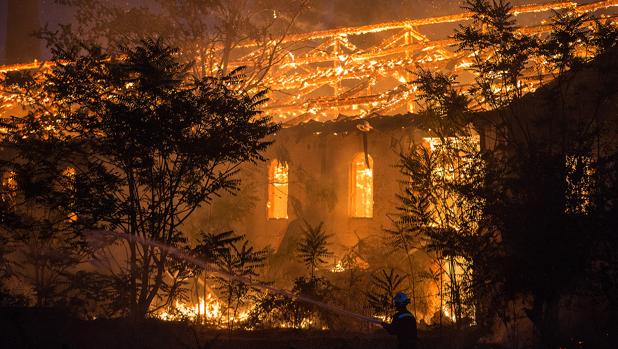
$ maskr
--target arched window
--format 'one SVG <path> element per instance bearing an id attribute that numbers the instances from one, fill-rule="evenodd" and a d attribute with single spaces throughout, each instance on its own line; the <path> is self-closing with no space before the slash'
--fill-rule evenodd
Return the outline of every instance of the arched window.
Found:
<path id="1" fill-rule="evenodd" d="M 287 211 L 288 201 L 288 167 L 287 163 L 282 163 L 277 160 L 273 160 L 270 164 L 269 169 L 268 200 L 267 204 L 268 212 L 268 218 L 277 219 L 287 219 L 288 217 Z"/>
<path id="2" fill-rule="evenodd" d="M 357 153 L 352 160 L 350 175 L 350 201 L 349 208 L 350 216 L 361 218 L 373 218 L 373 160 L 370 155 L 363 153 Z"/>

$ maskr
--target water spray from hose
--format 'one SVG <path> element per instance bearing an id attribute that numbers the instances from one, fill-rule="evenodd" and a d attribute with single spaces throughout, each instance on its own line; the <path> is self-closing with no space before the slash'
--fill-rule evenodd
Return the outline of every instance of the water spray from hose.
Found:
<path id="1" fill-rule="evenodd" d="M 301 295 L 298 295 L 286 290 L 274 287 L 264 283 L 254 281 L 247 278 L 227 273 L 218 268 L 213 268 L 210 263 L 189 254 L 177 248 L 166 244 L 141 237 L 120 232 L 100 231 L 92 233 L 103 233 L 109 236 L 119 237 L 123 239 L 156 248 L 166 252 L 170 255 L 201 267 L 208 272 L 230 280 L 238 281 L 250 286 L 261 289 L 292 299 L 313 305 L 337 314 L 362 321 L 374 324 L 381 324 L 382 320 L 372 317 L 367 316 L 354 312 Z"/>

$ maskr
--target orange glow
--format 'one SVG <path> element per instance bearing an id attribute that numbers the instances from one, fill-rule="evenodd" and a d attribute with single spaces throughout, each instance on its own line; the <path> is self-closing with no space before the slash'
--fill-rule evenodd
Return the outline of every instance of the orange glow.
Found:
<path id="1" fill-rule="evenodd" d="M 368 153 L 366 158 L 364 153 L 358 153 L 353 159 L 350 174 L 351 181 L 350 190 L 350 214 L 352 217 L 363 218 L 373 218 L 373 159 Z"/>
<path id="2" fill-rule="evenodd" d="M 594 170 L 592 165 L 593 161 L 591 157 L 585 156 L 574 156 L 570 155 L 566 157 L 566 194 L 568 198 L 565 209 L 565 213 L 576 213 L 583 214 L 588 213 L 591 207 L 590 197 L 592 193 L 594 184 L 593 180 Z"/>
<path id="3" fill-rule="evenodd" d="M 75 185 L 76 169 L 72 167 L 67 167 L 63 172 L 63 176 L 65 176 L 66 177 L 68 181 L 68 185 L 66 189 L 71 193 L 71 197 L 75 191 Z M 76 212 L 69 212 L 67 216 L 67 220 L 70 222 L 74 222 L 78 220 L 78 216 Z M 71 205 L 74 206 L 74 204 Z"/>
<path id="4" fill-rule="evenodd" d="M 455 305 L 456 299 L 453 299 L 454 290 L 458 289 L 460 294 L 465 282 L 465 278 L 466 270 L 464 269 L 465 261 L 463 258 L 458 256 L 448 260 L 444 264 L 444 269 L 446 284 L 446 288 L 444 295 L 445 302 L 442 308 L 443 314 L 452 321 L 454 322 L 458 321 L 457 316 L 458 316 L 455 310 Z"/>
<path id="5" fill-rule="evenodd" d="M 63 172 L 63 175 L 67 177 L 68 179 L 73 180 L 74 180 L 76 173 L 76 172 L 75 168 L 71 167 L 67 167 Z"/>
<path id="6" fill-rule="evenodd" d="M 202 324 L 209 324 L 219 328 L 224 328 L 231 324 L 238 323 L 244 321 L 248 318 L 248 311 L 239 311 L 236 316 L 232 316 L 228 319 L 224 306 L 215 295 L 209 293 L 205 298 L 200 297 L 195 304 L 187 303 L 176 301 L 170 309 L 157 313 L 155 317 L 168 321 L 174 321 L 186 319 L 192 321 Z"/>
<path id="7" fill-rule="evenodd" d="M 433 71 L 439 70 L 449 73 L 457 73 L 469 69 L 471 62 L 468 55 L 453 50 L 451 46 L 457 42 L 451 38 L 431 38 L 420 32 L 424 27 L 444 23 L 453 23 L 471 20 L 472 13 L 465 12 L 451 15 L 381 23 L 354 27 L 346 27 L 284 36 L 278 43 L 295 48 L 293 52 L 282 47 L 277 60 L 259 82 L 259 87 L 271 90 L 268 104 L 264 104 L 264 113 L 289 126 L 312 120 L 323 121 L 335 119 L 341 115 L 364 116 L 373 114 L 388 115 L 411 111 L 416 93 L 414 85 L 401 74 L 421 68 Z M 580 14 L 618 6 L 618 0 L 598 0 L 585 4 L 578 4 L 573 1 L 555 1 L 544 4 L 530 4 L 514 7 L 511 14 L 542 13 L 538 20 L 524 25 L 517 31 L 523 34 L 534 35 L 549 32 L 552 28 L 546 22 L 552 11 L 565 10 Z M 246 39 L 235 47 L 244 51 L 239 58 L 229 62 L 229 68 L 244 66 L 261 70 L 255 58 L 264 56 L 265 43 Z M 539 75 L 535 69 L 527 69 L 523 74 L 522 86 L 525 92 L 530 92 L 552 79 L 552 74 Z M 0 66 L 0 74 L 18 70 L 29 70 L 49 68 L 56 62 L 36 62 L 32 63 Z M 0 110 L 16 103 L 0 95 Z M 335 87 L 333 96 L 315 92 L 326 86 Z M 381 42 L 369 46 L 357 44 L 355 38 L 362 36 L 374 36 L 374 38 L 361 38 L 363 42 Z M 618 23 L 618 17 L 614 12 L 603 17 L 605 22 Z M 220 55 L 222 47 L 216 46 L 209 54 Z M 594 22 L 591 18 L 583 24 L 589 26 Z M 271 51 L 274 40 L 265 46 Z M 214 67 L 212 73 L 218 73 L 218 67 Z M 579 52 L 584 56 L 591 53 Z M 378 34 L 381 40 L 374 40 Z M 307 49 L 297 50 L 299 46 Z"/>
<path id="8" fill-rule="evenodd" d="M 14 202 L 16 195 L 17 184 L 16 177 L 16 173 L 13 171 L 6 171 L 2 179 L 2 200 L 6 202 Z"/>
<path id="9" fill-rule="evenodd" d="M 287 219 L 288 217 L 287 210 L 288 202 L 288 167 L 287 163 L 282 163 L 277 160 L 273 160 L 269 167 L 268 203 L 267 201 L 268 214 L 268 218 L 275 219 Z"/>

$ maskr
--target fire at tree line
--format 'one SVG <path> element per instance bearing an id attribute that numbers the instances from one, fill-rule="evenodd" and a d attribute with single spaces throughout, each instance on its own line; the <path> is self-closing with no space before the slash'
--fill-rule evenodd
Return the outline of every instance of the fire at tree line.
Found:
<path id="1" fill-rule="evenodd" d="M 119 318 L 134 324 L 153 319 L 180 322 L 198 328 L 254 331 L 285 328 L 354 332 L 369 336 L 380 328 L 358 318 L 391 319 L 394 295 L 403 290 L 410 298 L 409 309 L 418 322 L 422 347 L 466 347 L 613 348 L 618 342 L 618 88 L 618 29 L 613 21 L 567 11 L 555 11 L 548 34 L 526 34 L 519 31 L 509 3 L 469 0 L 464 7 L 473 17 L 454 31 L 455 49 L 469 58 L 465 77 L 421 68 L 409 72 L 416 90 L 416 112 L 392 116 L 375 115 L 322 122 L 315 121 L 284 128 L 261 111 L 270 92 L 246 81 L 256 78 L 252 68 L 207 70 L 207 60 L 186 54 L 191 41 L 181 34 L 164 37 L 146 34 L 99 41 L 72 27 L 38 33 L 52 51 L 52 64 L 36 69 L 6 71 L 0 76 L 2 121 L 0 260 L 0 300 L 3 328 L 14 327 L 1 343 L 24 345 L 28 324 L 14 319 L 47 308 L 87 323 Z M 524 80 L 533 71 L 540 84 L 533 92 Z M 92 20 L 99 26 L 113 20 L 104 16 Z"/>

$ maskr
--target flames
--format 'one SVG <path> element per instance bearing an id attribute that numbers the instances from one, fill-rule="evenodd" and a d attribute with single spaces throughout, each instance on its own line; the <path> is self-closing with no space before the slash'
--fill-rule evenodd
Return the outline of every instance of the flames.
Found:
<path id="1" fill-rule="evenodd" d="M 225 328 L 232 327 L 247 320 L 250 312 L 247 310 L 240 311 L 233 315 L 234 311 L 226 308 L 225 304 L 212 293 L 208 293 L 206 297 L 199 297 L 194 303 L 176 300 L 172 306 L 165 310 L 161 311 L 154 316 L 160 319 L 167 321 L 175 321 L 188 320 L 199 324 L 212 326 L 218 328 Z"/>
<path id="2" fill-rule="evenodd" d="M 373 159 L 369 154 L 359 153 L 353 159 L 351 170 L 351 175 L 352 181 L 350 191 L 351 191 L 350 200 L 350 213 L 352 217 L 365 218 L 369 218 L 373 217 Z"/>
<path id="3" fill-rule="evenodd" d="M 274 160 L 271 163 L 269 170 L 269 180 L 268 193 L 269 197 L 267 202 L 268 216 L 269 218 L 282 219 L 288 219 L 287 207 L 288 197 L 288 185 L 289 181 L 288 177 L 289 171 L 288 164 Z"/>
<path id="4" fill-rule="evenodd" d="M 225 304 L 212 293 L 209 293 L 205 298 L 201 298 L 193 303 L 189 302 L 175 301 L 174 304 L 167 309 L 154 314 L 154 317 L 166 321 L 190 321 L 197 324 L 208 326 L 219 329 L 236 328 L 241 324 L 245 323 L 249 319 L 249 315 L 252 309 L 256 305 L 250 305 L 233 315 L 234 311 L 226 308 Z M 291 321 L 281 321 L 276 324 L 276 328 L 297 328 L 306 329 L 315 328 L 317 322 L 312 316 L 301 319 L 300 324 L 295 324 Z M 251 330 L 251 326 L 243 326 L 244 329 Z M 326 330 L 327 328 L 322 325 L 321 329 Z"/>
<path id="5" fill-rule="evenodd" d="M 281 42 L 285 47 L 277 56 L 278 60 L 268 71 L 261 84 L 271 90 L 270 101 L 265 107 L 265 112 L 278 121 L 291 125 L 311 120 L 325 121 L 344 115 L 353 115 L 362 117 L 376 113 L 382 114 L 396 112 L 405 107 L 412 112 L 410 100 L 414 99 L 415 87 L 406 76 L 408 72 L 420 66 L 426 69 L 456 72 L 468 69 L 471 63 L 467 56 L 453 51 L 449 47 L 455 43 L 454 39 L 448 38 L 431 39 L 417 29 L 435 24 L 454 23 L 469 20 L 473 14 L 466 12 L 452 15 L 327 30 L 286 36 Z M 552 2 L 545 4 L 529 4 L 513 8 L 513 14 L 538 13 L 559 10 L 567 10 L 579 14 L 618 6 L 618 0 L 597 0 L 584 5 L 572 1 Z M 255 67 L 255 57 L 263 56 L 264 47 L 260 47 L 260 43 L 249 40 L 237 47 L 240 57 L 232 60 L 228 66 L 232 68 L 242 66 Z M 13 71 L 53 67 L 54 62 L 35 62 L 0 67 L 0 75 Z M 360 47 L 355 38 L 362 35 L 376 35 L 384 32 L 394 33 L 379 44 L 368 47 Z M 552 29 L 542 19 L 539 23 L 532 23 L 519 29 L 521 33 L 533 35 L 544 33 Z M 533 71 L 527 77 L 526 89 L 533 90 L 541 83 Z M 334 90 L 334 95 L 325 96 L 317 90 L 328 86 Z M 605 21 L 618 22 L 616 15 L 605 15 Z M 4 108 L 10 107 L 11 101 L 0 102 Z M 295 50 L 299 47 L 312 47 L 307 50 Z M 220 47 L 211 53 L 220 55 Z M 280 15 L 274 10 L 273 17 Z"/>
<path id="6" fill-rule="evenodd" d="M 242 328 L 246 330 L 252 330 L 256 328 L 250 322 L 250 315 L 257 305 L 251 302 L 246 303 L 243 308 L 236 312 L 227 306 L 225 302 L 216 296 L 214 292 L 210 291 L 203 297 L 187 301 L 176 300 L 171 306 L 154 314 L 154 317 L 164 321 L 186 321 L 216 329 L 227 329 Z M 430 323 L 452 324 L 459 321 L 451 303 L 449 299 L 449 292 L 445 290 L 441 296 L 437 285 L 433 285 L 431 292 L 427 294 L 428 306 L 427 311 L 415 312 L 416 319 Z M 329 328 L 312 313 L 296 322 L 280 319 L 268 324 L 274 328 L 319 329 L 325 330 Z M 342 273 L 352 269 L 369 270 L 369 264 L 361 258 L 357 256 L 353 258 L 345 257 L 337 260 L 326 270 L 332 273 Z M 391 316 L 383 314 L 371 314 L 372 317 L 388 322 Z M 441 318 L 436 317 L 436 313 L 441 313 Z"/>
<path id="7" fill-rule="evenodd" d="M 453 313 L 448 305 L 444 304 L 442 307 L 442 311 L 443 315 L 451 321 L 454 322 L 457 320 L 455 314 Z"/>
<path id="8" fill-rule="evenodd" d="M 336 273 L 344 272 L 346 269 L 344 266 L 343 262 L 342 260 L 338 260 L 334 266 L 330 269 L 331 272 Z"/>

